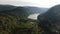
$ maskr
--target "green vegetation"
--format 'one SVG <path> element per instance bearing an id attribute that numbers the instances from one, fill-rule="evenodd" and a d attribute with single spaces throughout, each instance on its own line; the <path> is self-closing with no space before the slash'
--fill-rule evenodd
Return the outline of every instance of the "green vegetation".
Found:
<path id="1" fill-rule="evenodd" d="M 7 14 L 6 13 L 0 13 L 0 34 L 38 34 L 39 32 L 38 32 L 38 23 L 37 23 L 37 20 L 28 19 L 29 18 L 23 17 L 22 16 L 21 17 L 16 14 L 9 14 L 7 13 Z M 22 17 L 22 18 L 21 18 Z"/>

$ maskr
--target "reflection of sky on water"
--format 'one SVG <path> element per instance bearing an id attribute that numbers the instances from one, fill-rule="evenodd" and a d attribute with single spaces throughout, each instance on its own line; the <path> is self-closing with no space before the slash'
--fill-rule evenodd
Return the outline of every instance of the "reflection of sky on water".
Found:
<path id="1" fill-rule="evenodd" d="M 38 15 L 40 14 L 38 13 L 36 14 L 32 14 L 28 16 L 28 18 L 33 19 L 35 19 L 36 20 Z"/>

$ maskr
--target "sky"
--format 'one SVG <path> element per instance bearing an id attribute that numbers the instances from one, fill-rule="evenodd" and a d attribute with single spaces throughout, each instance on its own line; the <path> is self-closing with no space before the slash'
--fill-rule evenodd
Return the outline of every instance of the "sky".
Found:
<path id="1" fill-rule="evenodd" d="M 0 4 L 8 4 L 18 6 L 31 6 L 44 7 L 49 8 L 55 5 L 60 4 L 60 0 L 0 0 Z"/>

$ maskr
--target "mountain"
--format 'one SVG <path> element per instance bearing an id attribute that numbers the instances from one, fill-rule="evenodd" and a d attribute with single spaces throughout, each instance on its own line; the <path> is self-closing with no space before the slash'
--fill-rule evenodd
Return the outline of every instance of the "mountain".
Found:
<path id="1" fill-rule="evenodd" d="M 46 34 L 56 34 L 58 33 L 54 31 L 58 31 L 60 34 L 60 4 L 59 4 L 57 5 L 56 5 L 50 8 L 46 13 L 42 14 L 37 17 L 39 19 L 37 19 L 39 23 L 39 27 L 42 29 L 43 29 Z M 59 27 L 58 28 L 58 26 L 59 26 Z M 55 33 L 52 33 L 53 32 Z"/>
<path id="2" fill-rule="evenodd" d="M 25 6 L 21 7 L 21 6 L 16 7 L 18 6 L 6 5 L 0 5 L 0 11 L 2 11 L 13 10 L 15 9 L 17 11 L 24 10 L 26 11 L 23 13 L 28 12 L 29 14 L 38 13 L 43 13 L 47 11 L 49 9 L 47 8 L 43 8 L 37 7 Z M 21 11 L 21 12 L 22 12 L 23 11 Z"/>
<path id="3" fill-rule="evenodd" d="M 27 14 L 27 16 L 31 14 L 37 13 L 41 13 L 40 14 L 45 12 L 49 9 L 47 8 L 42 8 L 36 7 L 26 6 L 20 7 L 22 6 L 18 6 L 6 5 L 0 5 L 0 13 L 4 12 L 7 13 L 12 13 L 16 14 L 17 13 L 19 15 L 26 16 Z"/>
<path id="4" fill-rule="evenodd" d="M 22 33 L 22 34 L 24 33 L 25 34 L 27 33 L 27 34 L 29 33 L 30 34 L 32 32 L 37 34 L 38 33 L 38 26 L 37 27 L 36 20 L 30 20 L 31 19 L 25 18 L 25 17 L 28 17 L 30 14 L 34 14 L 34 13 L 43 13 L 46 12 L 45 9 L 42 8 L 42 9 L 37 7 L 30 7 L 30 6 L 29 7 L 21 7 L 21 6 L 19 6 L 17 7 L 17 6 L 12 6 L 12 5 L 0 5 L 0 23 L 1 25 L 0 26 L 1 26 L 1 30 L 0 33 L 2 33 L 2 34 L 4 33 L 4 34 L 7 34 L 8 33 L 8 34 L 19 34 Z M 26 33 L 25 33 L 26 30 Z M 26 28 L 28 28 L 26 29 Z M 33 16 L 32 16 L 33 17 Z M 21 18 L 20 18 L 21 17 Z M 8 26 L 8 27 L 7 26 Z M 22 29 L 21 29 L 22 28 Z M 31 29 L 32 28 L 32 29 Z M 28 29 L 28 30 L 27 29 Z M 22 32 L 23 31 L 23 32 Z M 34 31 L 34 32 L 33 32 Z M 27 32 L 28 32 L 28 33 Z M 29 32 L 30 32 L 30 33 Z"/>
<path id="5" fill-rule="evenodd" d="M 16 6 L 10 5 L 0 5 L 0 11 L 12 10 L 16 8 Z"/>
<path id="6" fill-rule="evenodd" d="M 24 8 L 26 9 L 29 14 L 40 13 L 40 14 L 45 12 L 49 9 L 48 8 L 44 8 L 36 7 L 25 6 Z"/>

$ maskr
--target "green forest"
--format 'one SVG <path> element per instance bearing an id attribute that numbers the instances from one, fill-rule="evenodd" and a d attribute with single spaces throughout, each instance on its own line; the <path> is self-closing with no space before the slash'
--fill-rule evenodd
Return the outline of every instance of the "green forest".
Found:
<path id="1" fill-rule="evenodd" d="M 39 26 L 38 28 L 38 24 L 37 20 L 35 20 L 29 19 L 24 16 L 18 16 L 17 14 L 7 13 L 0 13 L 0 34 L 41 34 L 42 32 L 41 33 Z"/>

